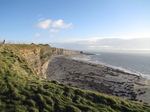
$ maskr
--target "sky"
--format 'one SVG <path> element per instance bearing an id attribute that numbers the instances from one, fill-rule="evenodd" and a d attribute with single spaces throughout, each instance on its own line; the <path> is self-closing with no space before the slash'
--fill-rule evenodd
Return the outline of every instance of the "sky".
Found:
<path id="1" fill-rule="evenodd" d="M 0 41 L 6 40 L 6 42 L 17 43 L 28 43 L 45 44 L 49 44 L 53 47 L 58 47 L 68 49 L 88 51 L 97 51 L 130 50 L 137 50 L 150 51 L 150 0 L 0 0 Z"/>

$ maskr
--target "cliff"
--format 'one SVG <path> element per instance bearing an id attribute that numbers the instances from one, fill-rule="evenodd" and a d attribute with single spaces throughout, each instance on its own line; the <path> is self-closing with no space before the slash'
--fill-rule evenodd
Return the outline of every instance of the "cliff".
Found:
<path id="1" fill-rule="evenodd" d="M 43 79 L 40 75 L 36 74 L 34 70 L 36 66 L 42 69 L 42 67 L 46 62 L 46 61 L 50 60 L 52 56 L 51 47 L 46 45 L 6 45 L 6 44 L 0 47 L 0 112 L 117 112 L 150 112 L 150 106 L 139 103 L 133 102 L 104 94 L 93 92 L 83 90 L 76 88 L 71 87 L 60 83 L 56 81 Z M 38 70 L 36 71 L 43 72 Z M 34 67 L 30 66 L 33 65 Z"/>
<path id="2" fill-rule="evenodd" d="M 79 51 L 70 50 L 58 48 L 54 48 L 48 45 L 41 45 L 43 44 L 39 45 L 31 44 L 30 45 L 24 44 L 16 44 L 14 45 L 15 49 L 17 49 L 21 56 L 22 56 L 26 59 L 29 64 L 30 65 L 31 65 L 36 72 L 36 73 L 41 75 L 44 78 L 46 78 L 46 71 L 49 63 L 52 57 L 52 56 L 59 55 L 68 54 L 79 53 Z"/>
<path id="3" fill-rule="evenodd" d="M 70 54 L 79 54 L 81 52 L 79 51 L 71 50 L 59 48 L 52 47 L 52 53 L 53 55 L 57 55 Z"/>
<path id="4" fill-rule="evenodd" d="M 46 78 L 46 70 L 48 66 L 49 62 L 51 59 L 52 55 L 52 51 L 50 46 L 48 45 L 35 45 L 33 44 L 29 45 L 19 44 L 15 44 L 14 46 L 16 50 L 17 48 L 18 53 L 25 58 L 29 65 L 33 67 L 33 68 L 36 72 L 36 73 L 41 75 L 44 78 Z"/>

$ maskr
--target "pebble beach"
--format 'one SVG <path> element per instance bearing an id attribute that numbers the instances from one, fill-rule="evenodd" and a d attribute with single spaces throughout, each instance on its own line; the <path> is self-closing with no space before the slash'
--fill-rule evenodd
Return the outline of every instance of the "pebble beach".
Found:
<path id="1" fill-rule="evenodd" d="M 87 55 L 81 54 L 74 54 L 74 55 L 54 56 L 50 63 L 49 64 L 47 71 L 47 79 L 60 81 L 58 82 L 65 84 L 66 84 L 70 86 L 87 90 L 92 91 L 98 92 L 118 97 L 125 99 L 130 99 L 128 100 L 136 101 L 148 104 L 150 104 L 150 81 L 140 76 L 138 76 L 134 74 L 127 73 L 118 69 L 116 69 L 102 65 L 91 63 L 84 61 L 72 59 L 75 57 L 83 57 Z"/>

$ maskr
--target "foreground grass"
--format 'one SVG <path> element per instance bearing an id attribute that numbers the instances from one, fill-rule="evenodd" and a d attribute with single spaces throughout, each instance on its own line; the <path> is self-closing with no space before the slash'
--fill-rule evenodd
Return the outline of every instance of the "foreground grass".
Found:
<path id="1" fill-rule="evenodd" d="M 55 112 L 150 112 L 150 106 L 141 104 L 139 103 L 129 101 L 99 93 L 87 91 L 75 88 L 73 88 L 55 81 L 46 80 L 35 74 L 35 73 L 32 69 L 27 63 L 25 59 L 20 56 L 16 51 L 13 46 L 9 47 L 6 45 L 0 48 L 0 112 Z"/>

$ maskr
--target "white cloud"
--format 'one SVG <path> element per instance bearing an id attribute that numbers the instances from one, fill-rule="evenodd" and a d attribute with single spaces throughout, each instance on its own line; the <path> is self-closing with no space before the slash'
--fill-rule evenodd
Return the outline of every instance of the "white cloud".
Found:
<path id="1" fill-rule="evenodd" d="M 88 46 L 91 48 L 112 48 L 114 46 Z"/>
<path id="2" fill-rule="evenodd" d="M 34 24 L 34 26 L 44 29 L 45 29 L 49 28 L 52 21 L 53 20 L 47 19 L 49 20 L 46 20 L 36 24 Z"/>
<path id="3" fill-rule="evenodd" d="M 43 17 L 42 17 L 37 21 L 44 21 L 47 20 Z"/>
<path id="4" fill-rule="evenodd" d="M 61 39 L 57 40 L 57 43 L 70 43 L 74 42 L 81 43 L 94 43 L 100 40 L 102 38 L 89 38 L 85 39 L 73 38 L 63 38 L 65 39 Z"/>
<path id="5" fill-rule="evenodd" d="M 126 36 L 127 39 L 140 38 L 150 38 L 150 32 L 139 32 L 137 33 L 132 35 Z"/>
<path id="6" fill-rule="evenodd" d="M 35 33 L 36 38 L 37 37 L 41 36 L 41 34 L 39 33 Z"/>
<path id="7" fill-rule="evenodd" d="M 57 33 L 61 30 L 52 29 L 50 29 L 50 33 Z"/>
<path id="8" fill-rule="evenodd" d="M 51 19 L 47 19 L 46 21 L 45 18 L 44 18 L 43 17 L 39 19 L 39 21 L 42 21 L 36 24 L 34 24 L 35 27 L 38 27 L 43 29 L 46 29 L 50 27 L 55 27 L 55 28 L 70 28 L 73 24 L 72 23 L 66 24 L 66 23 L 65 24 L 63 20 L 60 19 L 60 20 L 52 21 Z M 43 20 L 43 21 L 42 20 Z"/>
<path id="9" fill-rule="evenodd" d="M 50 35 L 51 38 L 55 37 L 55 35 Z"/>
<path id="10" fill-rule="evenodd" d="M 106 39 L 133 39 L 146 38 L 150 38 L 150 32 L 140 32 L 133 34 L 129 35 L 119 36 L 114 36 L 100 37 L 95 37 L 89 39 L 93 40 Z"/>
<path id="11" fill-rule="evenodd" d="M 60 19 L 60 20 L 53 21 L 52 26 L 53 27 L 66 28 L 68 28 L 72 26 L 73 24 L 72 23 L 66 24 L 63 22 L 64 21 Z"/>
<path id="12" fill-rule="evenodd" d="M 81 39 L 63 39 L 51 42 L 54 43 L 51 45 L 58 45 L 54 47 L 58 47 L 57 46 L 63 47 L 67 49 L 85 50 L 93 51 L 108 50 L 144 50 L 142 51 L 150 50 L 150 38 L 146 37 L 144 39 L 144 37 L 139 38 L 140 36 L 137 38 L 133 38 L 129 39 L 125 38 L 97 38 Z"/>

